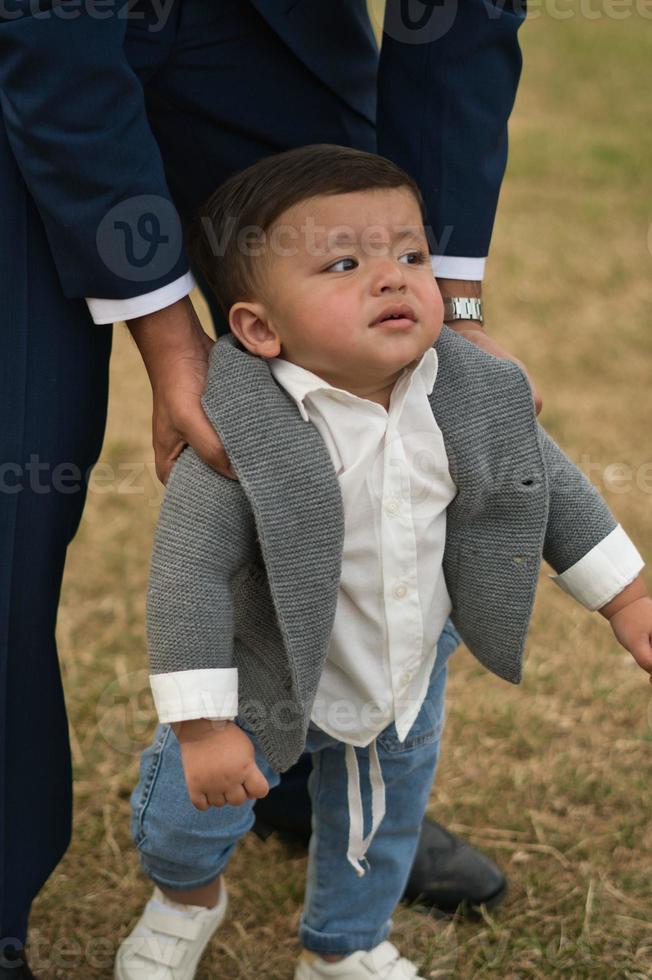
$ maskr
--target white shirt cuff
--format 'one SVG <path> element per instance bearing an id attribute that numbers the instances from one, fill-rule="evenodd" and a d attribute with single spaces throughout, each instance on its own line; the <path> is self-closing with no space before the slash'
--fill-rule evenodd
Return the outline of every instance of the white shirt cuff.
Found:
<path id="1" fill-rule="evenodd" d="M 127 320 L 161 310 L 189 294 L 195 287 L 196 283 L 193 274 L 189 271 L 178 279 L 156 290 L 137 296 L 125 299 L 86 298 L 86 302 L 93 320 L 95 324 L 108 324 Z"/>
<path id="2" fill-rule="evenodd" d="M 618 526 L 582 558 L 562 574 L 550 577 L 554 583 L 590 610 L 597 610 L 610 601 L 634 580 L 644 566 L 644 561 L 631 540 L 620 525 Z"/>
<path id="3" fill-rule="evenodd" d="M 474 281 L 482 281 L 484 276 L 486 257 L 476 258 L 453 256 L 444 256 L 430 255 L 434 275 L 438 278 L 444 278 Z"/>
<path id="4" fill-rule="evenodd" d="M 221 719 L 234 719 L 238 713 L 238 668 L 185 670 L 150 675 L 149 679 L 159 720 L 163 724 L 200 718 Z"/>

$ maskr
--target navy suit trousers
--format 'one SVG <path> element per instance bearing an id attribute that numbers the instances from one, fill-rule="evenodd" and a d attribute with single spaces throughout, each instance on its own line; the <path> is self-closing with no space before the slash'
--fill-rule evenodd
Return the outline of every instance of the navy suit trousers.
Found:
<path id="1" fill-rule="evenodd" d="M 66 718 L 55 640 L 55 622 L 67 547 L 77 531 L 85 501 L 85 485 L 71 494 L 56 489 L 58 467 L 65 463 L 86 475 L 100 454 L 105 426 L 112 327 L 92 324 L 84 300 L 64 298 L 40 217 L 13 156 L 0 118 L 0 461 L 0 937 L 25 938 L 30 903 L 63 854 L 69 842 L 71 821 L 71 771 Z M 152 47 L 133 29 L 127 36 L 127 54 L 143 84 L 151 127 L 161 148 L 171 191 L 181 213 L 188 216 L 222 179 L 264 155 L 309 142 L 335 142 L 374 150 L 375 128 L 304 65 L 245 0 L 206 4 L 203 0 L 186 0 L 160 47 L 166 58 L 152 61 Z"/>

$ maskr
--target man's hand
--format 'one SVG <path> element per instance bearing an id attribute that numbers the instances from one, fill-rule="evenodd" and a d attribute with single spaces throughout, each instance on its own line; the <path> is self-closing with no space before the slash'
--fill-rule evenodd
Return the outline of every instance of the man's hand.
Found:
<path id="1" fill-rule="evenodd" d="M 180 745 L 186 783 L 191 801 L 197 809 L 204 811 L 210 806 L 241 805 L 248 799 L 257 799 L 266 796 L 269 791 L 268 782 L 256 764 L 254 746 L 244 731 L 231 721 L 211 721 L 206 718 L 172 724 Z"/>
<path id="2" fill-rule="evenodd" d="M 523 370 L 527 377 L 532 391 L 536 414 L 538 415 L 542 408 L 542 399 L 534 381 L 526 367 L 521 360 L 502 348 L 487 335 L 482 324 L 478 321 L 466 319 L 448 322 L 447 326 L 491 355 L 503 359 L 508 359 L 514 362 Z M 459 296 L 468 296 L 474 298 L 481 298 L 481 283 L 475 281 L 457 280 L 438 278 L 437 282 L 444 299 Z"/>
<path id="3" fill-rule="evenodd" d="M 201 402 L 208 366 L 208 357 L 214 342 L 203 330 L 189 298 L 186 297 L 160 311 L 130 320 L 127 325 L 141 353 L 151 382 L 153 395 L 153 411 L 152 430 L 156 472 L 162 483 L 166 484 L 173 464 L 188 443 L 210 467 L 232 479 L 237 479 L 220 439 L 204 413 Z"/>
<path id="4" fill-rule="evenodd" d="M 608 619 L 618 642 L 631 653 L 638 665 L 652 676 L 652 600 L 649 596 L 642 578 L 639 576 L 609 603 L 600 609 L 600 613 Z"/>

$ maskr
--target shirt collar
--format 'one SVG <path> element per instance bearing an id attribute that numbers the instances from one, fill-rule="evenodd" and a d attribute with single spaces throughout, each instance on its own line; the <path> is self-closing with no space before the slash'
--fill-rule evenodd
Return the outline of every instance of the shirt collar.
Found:
<path id="1" fill-rule="evenodd" d="M 303 400 L 314 391 L 327 390 L 341 392 L 344 396 L 354 399 L 359 397 L 343 389 L 337 388 L 312 372 L 281 357 L 268 359 L 268 366 L 274 378 L 294 400 L 304 420 L 309 422 L 309 417 Z M 438 359 L 434 345 L 425 351 L 414 365 L 408 365 L 399 376 L 396 385 L 407 376 L 421 377 L 428 396 L 432 392 L 437 375 Z"/>

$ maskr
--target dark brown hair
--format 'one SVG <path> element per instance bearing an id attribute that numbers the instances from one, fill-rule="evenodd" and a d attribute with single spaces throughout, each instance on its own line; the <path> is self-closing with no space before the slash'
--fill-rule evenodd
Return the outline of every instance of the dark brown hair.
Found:
<path id="1" fill-rule="evenodd" d="M 402 169 L 384 157 L 351 148 L 328 144 L 312 144 L 264 158 L 226 180 L 208 199 L 200 209 L 187 234 L 188 250 L 214 292 L 226 317 L 234 302 L 252 299 L 259 284 L 257 257 L 264 254 L 263 237 L 285 211 L 309 198 L 368 190 L 406 188 L 413 193 L 425 222 L 425 208 L 418 186 Z M 248 246 L 243 248 L 243 236 Z"/>

